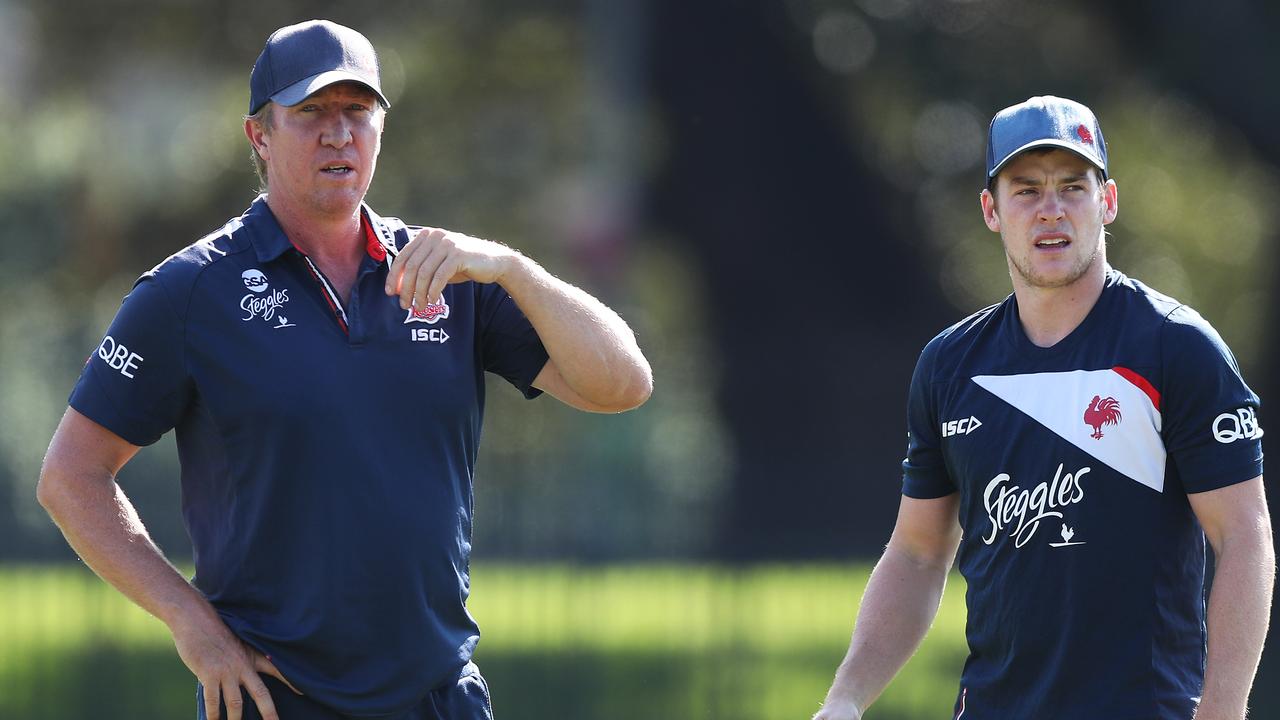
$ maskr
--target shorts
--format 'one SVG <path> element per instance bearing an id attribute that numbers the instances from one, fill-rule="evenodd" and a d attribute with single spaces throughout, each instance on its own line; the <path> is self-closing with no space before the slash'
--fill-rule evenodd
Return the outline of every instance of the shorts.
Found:
<path id="1" fill-rule="evenodd" d="M 428 693 L 417 706 L 404 714 L 386 718 L 384 720 L 494 720 L 488 685 L 474 663 L 468 663 L 462 670 L 458 680 L 452 685 L 447 684 Z M 303 696 L 299 696 L 274 677 L 260 675 L 269 692 L 281 720 L 354 720 L 349 716 L 343 715 Z M 261 720 L 261 716 L 251 697 L 242 689 L 244 703 L 241 720 Z M 207 720 L 203 698 L 203 687 L 197 682 L 197 720 Z M 225 702 L 220 708 L 222 720 L 227 720 Z"/>

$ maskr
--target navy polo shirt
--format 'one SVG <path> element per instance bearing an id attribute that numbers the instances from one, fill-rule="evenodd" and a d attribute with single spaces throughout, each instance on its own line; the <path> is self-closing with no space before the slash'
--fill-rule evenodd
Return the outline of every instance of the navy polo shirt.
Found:
<path id="1" fill-rule="evenodd" d="M 1110 268 L 1101 296 L 1082 324 L 1049 349 L 1033 345 L 1021 327 L 1015 295 L 941 332 L 923 351 L 911 385 L 904 495 L 931 499 L 959 492 L 959 521 L 964 529 L 956 564 L 967 581 L 967 637 L 970 650 L 952 714 L 967 720 L 1094 720 L 1185 720 L 1191 717 L 1201 694 L 1206 648 L 1204 593 L 1205 540 L 1187 496 L 1250 480 L 1264 472 L 1257 398 L 1244 382 L 1232 354 L 1212 327 L 1193 310 Z"/>
<path id="2" fill-rule="evenodd" d="M 181 467 L 183 516 L 195 550 L 195 582 L 236 634 L 266 654 L 304 694 L 347 715 L 384 716 L 404 711 L 434 687 L 452 680 L 470 658 L 480 635 L 468 611 L 473 476 L 484 408 L 484 371 L 500 374 L 531 399 L 539 393 L 530 385 L 549 357 L 527 319 L 500 285 L 466 282 L 447 286 L 442 303 L 409 313 L 383 291 L 390 259 L 413 235 L 405 223 L 364 210 L 368 250 L 345 308 L 286 236 L 261 196 L 244 215 L 169 258 L 137 280 L 69 398 L 73 408 L 131 443 L 145 446 L 175 427 Z"/>

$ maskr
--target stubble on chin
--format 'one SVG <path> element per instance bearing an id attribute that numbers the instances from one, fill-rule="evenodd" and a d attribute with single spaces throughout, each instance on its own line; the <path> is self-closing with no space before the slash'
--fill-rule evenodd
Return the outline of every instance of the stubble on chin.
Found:
<path id="1" fill-rule="evenodd" d="M 1029 252 L 1021 258 L 1017 258 L 1006 249 L 1006 256 L 1011 274 L 1016 275 L 1016 279 L 1020 279 L 1024 286 L 1039 289 L 1054 289 L 1069 286 L 1082 278 L 1099 258 L 1101 251 L 1100 243 L 1089 254 L 1082 257 L 1071 267 L 1067 273 L 1060 275 L 1049 275 L 1036 272 L 1031 255 L 1034 251 Z"/>
<path id="2" fill-rule="evenodd" d="M 364 197 L 353 191 L 348 192 L 322 192 L 313 194 L 310 198 L 310 205 L 312 212 L 318 216 L 327 217 L 348 217 L 359 207 Z"/>

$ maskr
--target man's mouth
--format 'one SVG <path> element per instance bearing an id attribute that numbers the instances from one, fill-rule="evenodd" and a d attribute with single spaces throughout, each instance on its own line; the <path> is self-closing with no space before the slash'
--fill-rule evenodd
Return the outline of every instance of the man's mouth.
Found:
<path id="1" fill-rule="evenodd" d="M 1039 237 L 1034 244 L 1039 248 L 1053 249 L 1066 247 L 1070 244 L 1070 240 L 1063 235 L 1055 234 Z"/>
<path id="2" fill-rule="evenodd" d="M 344 175 L 355 171 L 348 165 L 342 164 L 338 164 L 333 164 L 323 167 L 321 171 L 327 174 L 336 175 Z"/>

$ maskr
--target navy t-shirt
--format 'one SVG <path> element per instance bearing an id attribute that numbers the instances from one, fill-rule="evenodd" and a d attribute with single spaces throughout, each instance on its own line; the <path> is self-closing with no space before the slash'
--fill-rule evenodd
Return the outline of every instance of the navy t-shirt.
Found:
<path id="1" fill-rule="evenodd" d="M 1081 325 L 1052 348 L 1038 348 L 1024 335 L 1014 295 L 962 321 L 934 338 L 922 353 L 912 381 L 909 403 L 909 448 L 904 464 L 904 495 L 932 499 L 959 491 L 963 535 L 956 563 L 967 583 L 969 653 L 954 709 L 966 720 L 1097 720 L 1189 720 L 1201 693 L 1205 658 L 1204 591 L 1205 540 L 1186 496 L 1246 481 L 1262 474 L 1261 428 L 1255 415 L 1259 400 L 1242 379 L 1233 356 L 1213 328 L 1191 309 L 1109 268 L 1101 297 Z"/>
<path id="2" fill-rule="evenodd" d="M 350 715 L 375 716 L 400 713 L 435 687 L 456 678 L 478 643 L 478 630 L 467 610 L 473 477 L 484 406 L 484 371 L 498 373 L 531 398 L 539 393 L 530 385 L 549 357 L 527 319 L 500 285 L 466 282 L 447 286 L 442 303 L 409 313 L 383 291 L 390 258 L 413 234 L 401 221 L 364 211 L 369 245 L 348 303 L 336 307 L 305 258 L 288 241 L 262 197 L 244 215 L 164 261 L 137 281 L 70 396 L 71 407 L 135 445 L 148 445 L 176 427 L 184 519 L 194 547 L 197 586 L 237 635 L 269 656 L 289 680 L 309 697 Z"/>

